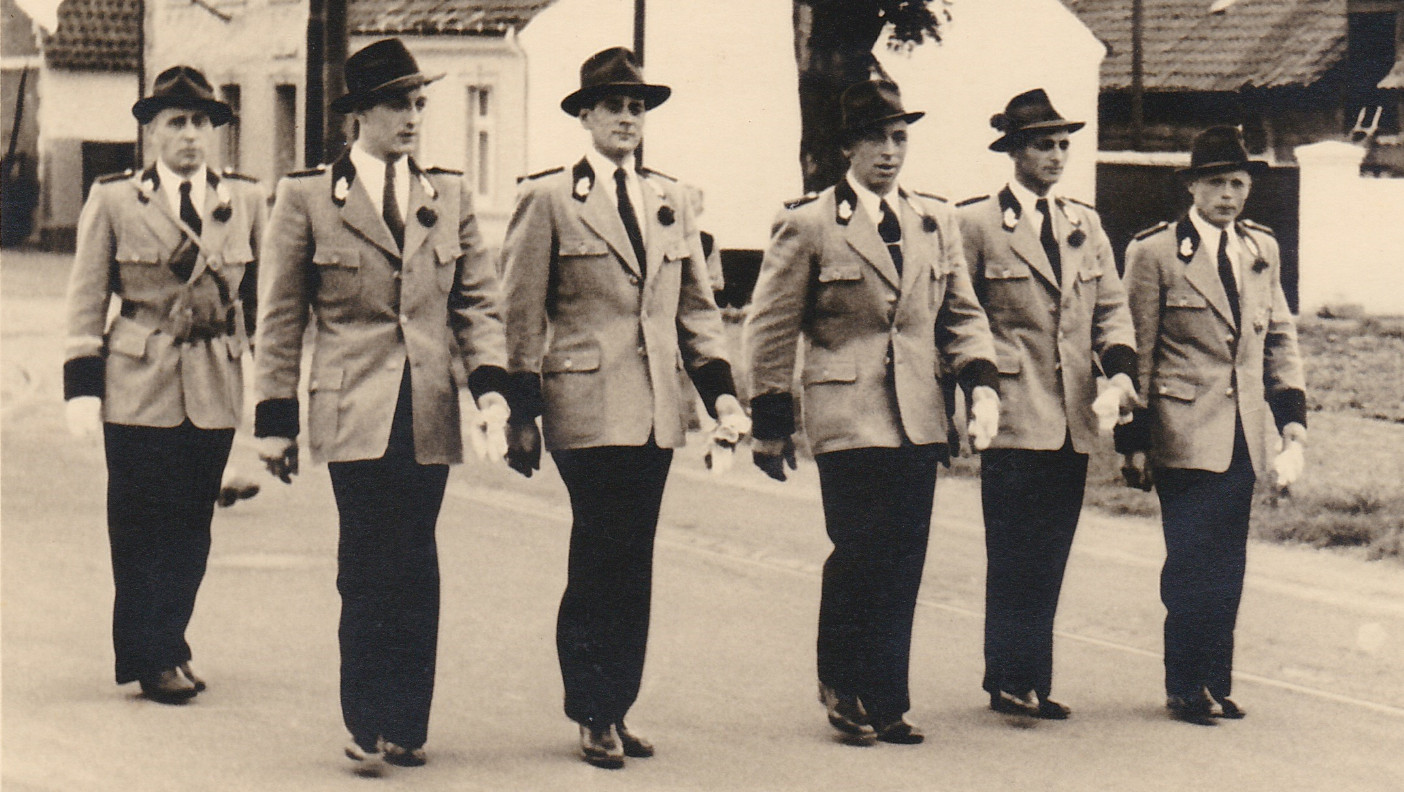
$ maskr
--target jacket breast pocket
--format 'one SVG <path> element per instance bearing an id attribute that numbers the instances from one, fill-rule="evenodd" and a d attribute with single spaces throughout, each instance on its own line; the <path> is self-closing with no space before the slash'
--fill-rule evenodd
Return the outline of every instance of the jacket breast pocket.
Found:
<path id="1" fill-rule="evenodd" d="M 1023 265 L 1005 264 L 989 264 L 984 271 L 984 279 L 988 281 L 1006 282 L 1027 280 L 1030 276 L 1030 271 L 1028 267 Z"/>
<path id="2" fill-rule="evenodd" d="M 360 252 L 354 248 L 319 247 L 314 251 L 313 260 L 318 278 L 317 298 L 319 302 L 329 304 L 341 304 L 359 299 L 361 293 Z"/>
<path id="3" fill-rule="evenodd" d="M 1194 401 L 1198 388 L 1196 384 L 1182 380 L 1172 379 L 1166 379 L 1155 382 L 1152 392 L 1156 398 L 1188 403 Z"/>
<path id="4" fill-rule="evenodd" d="M 558 245 L 558 255 L 563 258 L 574 257 L 586 257 L 607 256 L 610 252 L 608 245 L 602 239 L 585 237 L 567 237 L 561 239 Z"/>
<path id="5" fill-rule="evenodd" d="M 1178 292 L 1172 291 L 1166 294 L 1165 305 L 1166 310 L 1201 310 L 1209 307 L 1206 298 L 1196 292 Z"/>
<path id="6" fill-rule="evenodd" d="M 456 264 L 463 251 L 458 244 L 450 242 L 442 242 L 435 246 L 436 268 L 436 277 L 441 290 L 446 293 L 452 290 L 457 270 Z"/>
<path id="7" fill-rule="evenodd" d="M 856 365 L 851 355 L 840 354 L 832 355 L 816 355 L 811 353 L 806 361 L 802 377 L 804 386 L 823 384 L 842 384 L 856 382 Z"/>

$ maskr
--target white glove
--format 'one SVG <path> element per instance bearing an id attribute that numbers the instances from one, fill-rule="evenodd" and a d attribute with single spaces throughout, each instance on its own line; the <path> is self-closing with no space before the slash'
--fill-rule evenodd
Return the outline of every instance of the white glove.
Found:
<path id="1" fill-rule="evenodd" d="M 969 409 L 968 429 L 971 439 L 972 448 L 976 451 L 982 451 L 989 447 L 998 432 L 1000 400 L 998 394 L 992 389 L 986 386 L 976 386 L 972 392 L 972 403 Z"/>
<path id="2" fill-rule="evenodd" d="M 1280 490 L 1286 490 L 1301 477 L 1305 466 L 1305 443 L 1306 429 L 1299 424 L 1293 423 L 1285 427 L 1283 432 L 1284 444 L 1282 451 L 1274 458 L 1273 465 L 1276 487 Z"/>
<path id="3" fill-rule="evenodd" d="M 730 394 L 724 394 L 717 399 L 715 406 L 719 417 L 711 435 L 711 441 L 704 460 L 709 470 L 715 475 L 723 475 L 731 469 L 734 461 L 735 450 L 742 437 L 749 434 L 751 430 L 751 421 L 735 396 Z"/>
<path id="4" fill-rule="evenodd" d="M 292 476 L 298 474 L 298 447 L 295 439 L 286 437 L 271 436 L 255 438 L 254 443 L 257 455 L 264 464 L 270 474 L 287 484 L 291 483 Z"/>
<path id="5" fill-rule="evenodd" d="M 80 396 L 68 400 L 65 404 L 65 417 L 68 432 L 72 437 L 87 441 L 102 437 L 102 399 L 94 396 Z"/>
<path id="6" fill-rule="evenodd" d="M 1097 419 L 1099 432 L 1104 436 L 1110 434 L 1117 424 L 1129 422 L 1131 415 L 1130 407 L 1134 401 L 1134 386 L 1127 374 L 1118 374 L 1111 379 L 1092 404 L 1092 409 Z"/>
<path id="7" fill-rule="evenodd" d="M 504 397 L 496 392 L 488 392 L 479 397 L 476 402 L 476 409 L 472 415 L 467 418 L 467 437 L 474 454 L 480 459 L 499 462 L 505 459 L 508 448 L 505 431 L 507 422 L 510 417 L 510 409 Z"/>

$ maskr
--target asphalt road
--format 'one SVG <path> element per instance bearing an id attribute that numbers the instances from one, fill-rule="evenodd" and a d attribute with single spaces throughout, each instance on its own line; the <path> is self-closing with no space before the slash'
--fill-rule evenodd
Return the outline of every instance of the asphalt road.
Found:
<path id="1" fill-rule="evenodd" d="M 590 768 L 576 758 L 575 729 L 560 712 L 561 688 L 554 653 L 554 613 L 564 582 L 569 516 L 564 489 L 550 468 L 530 481 L 479 464 L 455 468 L 438 530 L 444 584 L 437 692 L 426 766 L 370 782 L 350 775 L 337 702 L 335 513 L 325 467 L 311 467 L 289 487 L 265 479 L 264 494 L 216 516 L 214 550 L 189 637 L 210 689 L 186 707 L 159 706 L 111 683 L 111 583 L 104 529 L 101 451 L 66 438 L 59 399 L 61 279 L 52 260 L 6 256 L 0 271 L 0 614 L 3 645 L 0 785 L 6 792 L 138 790 L 333 790 L 381 787 L 429 790 L 809 790 L 832 789 L 997 790 L 1167 790 L 1201 786 L 1227 790 L 1400 790 L 1404 779 L 1404 568 L 1300 548 L 1253 544 L 1239 630 L 1235 699 L 1251 713 L 1245 720 L 1207 729 L 1169 721 L 1162 709 L 1158 570 L 1163 548 L 1155 522 L 1086 514 L 1074 548 L 1060 613 L 1055 696 L 1076 710 L 1069 722 L 1018 722 L 990 712 L 980 687 L 983 551 L 977 491 L 971 481 L 941 479 L 913 649 L 911 715 L 929 734 L 925 745 L 853 747 L 836 743 L 814 698 L 814 640 L 821 565 L 827 550 L 812 463 L 782 486 L 741 465 L 725 479 L 710 478 L 691 448 L 675 461 L 657 546 L 653 626 L 643 691 L 629 722 L 658 744 L 658 756 L 613 772 Z M 253 464 L 246 444 L 235 455 Z"/>

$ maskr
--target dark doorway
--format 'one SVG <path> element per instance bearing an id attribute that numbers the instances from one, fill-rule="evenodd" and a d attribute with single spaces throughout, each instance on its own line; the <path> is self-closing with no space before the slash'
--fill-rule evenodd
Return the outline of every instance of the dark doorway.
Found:
<path id="1" fill-rule="evenodd" d="M 83 199 L 86 201 L 92 183 L 101 176 L 136 167 L 136 143 L 124 143 L 84 141 L 82 145 L 82 167 Z"/>

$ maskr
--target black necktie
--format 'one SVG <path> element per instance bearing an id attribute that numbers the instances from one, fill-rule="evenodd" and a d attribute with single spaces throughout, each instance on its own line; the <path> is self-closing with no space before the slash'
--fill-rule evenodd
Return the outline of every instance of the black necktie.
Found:
<path id="1" fill-rule="evenodd" d="M 1227 251 L 1228 233 L 1225 231 L 1220 233 L 1220 242 L 1217 255 L 1219 276 L 1223 284 L 1230 306 L 1236 328 L 1241 325 L 1239 298 L 1233 267 Z"/>
<path id="2" fill-rule="evenodd" d="M 202 234 L 202 221 L 194 206 L 191 195 L 192 185 L 190 181 L 181 181 L 179 188 L 180 200 L 179 214 L 181 221 L 191 229 L 197 237 Z M 192 246 L 186 250 L 186 254 L 178 256 L 171 261 L 170 265 L 174 274 L 182 280 L 188 280 L 193 271 L 194 264 L 198 253 L 193 244 L 196 240 L 191 240 Z"/>
<path id="3" fill-rule="evenodd" d="M 1061 258 L 1059 246 L 1053 232 L 1050 208 L 1048 198 L 1039 198 L 1036 202 L 1036 210 L 1043 214 L 1040 235 L 1040 240 L 1052 268 L 1055 280 L 1059 284 L 1061 284 Z"/>
<path id="4" fill-rule="evenodd" d="M 646 274 L 646 262 L 645 249 L 641 231 L 635 211 L 627 191 L 626 172 L 623 168 L 617 168 L 614 174 L 619 215 L 623 223 L 638 261 L 641 274 Z"/>
<path id="5" fill-rule="evenodd" d="M 399 249 L 403 251 L 404 241 L 404 222 L 399 209 L 395 186 L 395 170 L 392 162 L 387 162 L 386 166 L 382 204 L 382 212 L 384 220 L 392 235 Z"/>
<path id="6" fill-rule="evenodd" d="M 885 244 L 899 276 L 902 272 L 904 263 L 901 245 L 901 230 L 899 221 L 886 200 L 884 198 L 880 205 L 881 217 L 878 227 L 879 234 Z"/>

